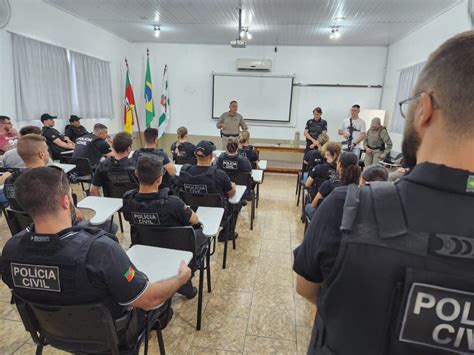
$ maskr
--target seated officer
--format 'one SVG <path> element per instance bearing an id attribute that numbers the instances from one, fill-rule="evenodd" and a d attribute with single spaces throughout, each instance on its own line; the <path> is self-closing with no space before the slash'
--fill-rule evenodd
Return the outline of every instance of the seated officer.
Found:
<path id="1" fill-rule="evenodd" d="M 238 142 L 236 138 L 230 137 L 226 147 L 227 151 L 221 154 L 218 158 L 216 162 L 216 166 L 227 173 L 233 174 L 244 173 L 251 173 L 252 167 L 249 159 L 239 154 L 238 153 Z"/>
<path id="2" fill-rule="evenodd" d="M 427 60 L 411 93 L 400 105 L 401 114 L 405 119 L 405 129 L 402 145 L 403 157 L 411 171 L 396 183 L 376 182 L 361 186 L 350 185 L 335 189 L 318 209 L 300 246 L 294 251 L 294 266 L 297 292 L 319 308 L 307 354 L 349 354 L 353 355 L 382 354 L 413 355 L 470 354 L 474 352 L 473 331 L 474 260 L 473 256 L 474 238 L 473 212 L 474 208 L 474 99 L 474 82 L 471 77 L 474 70 L 474 31 L 459 34 L 443 43 Z"/>
<path id="3" fill-rule="evenodd" d="M 194 225 L 199 226 L 198 216 L 176 196 L 169 195 L 169 188 L 163 188 L 158 191 L 162 180 L 163 168 L 163 163 L 157 156 L 151 155 L 144 155 L 138 159 L 135 173 L 139 181 L 139 189 L 128 191 L 123 198 L 123 210 L 124 218 L 133 225 L 140 225 L 166 227 L 174 227 Z M 197 293 L 196 288 L 192 286 L 191 280 L 190 282 L 177 291 L 190 299 L 195 297 Z M 203 235 L 201 229 L 196 230 L 196 244 L 197 250 L 209 242 L 209 238 Z M 133 241 L 133 229 L 132 231 L 132 243 Z"/>
<path id="4" fill-rule="evenodd" d="M 197 159 L 197 165 L 193 165 L 185 164 L 182 168 L 178 179 L 179 189 L 183 191 L 195 194 L 220 193 L 224 201 L 229 197 L 235 196 L 236 191 L 235 184 L 231 181 L 225 172 L 212 165 L 212 153 L 215 147 L 211 142 L 202 140 L 196 146 L 195 155 Z M 240 205 L 233 209 L 234 221 L 233 227 L 235 227 L 238 213 L 240 210 Z M 222 242 L 223 238 L 221 234 L 219 237 Z"/>
<path id="5" fill-rule="evenodd" d="M 194 157 L 195 145 L 188 141 L 188 131 L 186 127 L 179 127 L 177 131 L 177 140 L 172 144 L 170 149 L 174 159 L 176 162 L 176 157 L 187 157 L 189 158 Z"/>
<path id="6" fill-rule="evenodd" d="M 326 145 L 329 141 L 329 137 L 326 133 L 322 133 L 318 136 L 317 141 L 319 142 L 319 146 L 316 146 L 308 151 L 304 156 L 303 161 L 303 172 L 306 173 L 306 178 L 310 170 L 315 166 L 321 164 L 325 161 L 325 148 L 328 146 Z"/>
<path id="7" fill-rule="evenodd" d="M 95 167 L 100 161 L 103 156 L 112 156 L 112 151 L 110 146 L 105 140 L 108 136 L 108 131 L 107 127 L 102 124 L 98 123 L 94 124 L 93 133 L 87 133 L 76 139 L 75 144 L 74 152 L 72 156 L 74 158 L 87 158 L 92 166 L 90 167 Z"/>
<path id="8" fill-rule="evenodd" d="M 100 196 L 100 188 L 104 187 L 105 182 L 116 182 L 119 184 L 125 184 L 136 185 L 136 180 L 134 177 L 135 161 L 128 158 L 131 151 L 132 139 L 131 134 L 124 132 L 120 132 L 114 136 L 112 144 L 114 152 L 112 156 L 107 157 L 104 161 L 100 162 L 95 171 L 92 181 L 91 189 L 90 191 L 92 196 Z"/>
<path id="9" fill-rule="evenodd" d="M 158 129 L 149 127 L 145 129 L 144 133 L 145 143 L 145 148 L 140 148 L 134 152 L 131 158 L 136 163 L 140 157 L 146 154 L 152 154 L 158 156 L 163 162 L 163 166 L 166 172 L 163 178 L 162 187 L 171 187 L 171 182 L 176 175 L 176 169 L 174 165 L 170 160 L 167 153 L 166 153 L 161 149 L 157 148 L 158 133 Z"/>
<path id="10" fill-rule="evenodd" d="M 42 131 L 42 135 L 46 138 L 49 149 L 53 160 L 57 160 L 61 159 L 61 152 L 62 152 L 74 149 L 75 145 L 69 138 L 61 134 L 57 130 L 53 128 L 55 123 L 54 118 L 55 120 L 56 116 L 52 116 L 46 113 L 41 116 L 41 121 L 43 124 Z"/>
<path id="11" fill-rule="evenodd" d="M 69 138 L 72 142 L 76 143 L 77 138 L 81 137 L 87 134 L 88 134 L 88 132 L 85 127 L 81 125 L 80 120 L 81 118 L 77 116 L 73 115 L 71 115 L 69 121 L 70 124 L 65 126 L 65 136 L 69 137 Z"/>
<path id="12" fill-rule="evenodd" d="M 3 249 L 0 270 L 3 281 L 21 297 L 33 302 L 55 305 L 73 305 L 102 302 L 110 311 L 113 319 L 116 323 L 118 337 L 121 347 L 129 347 L 126 341 L 136 336 L 137 329 L 143 329 L 144 321 L 142 310 L 153 310 L 171 297 L 178 289 L 189 281 L 192 271 L 182 262 L 180 266 L 178 276 L 154 283 L 150 283 L 146 276 L 134 266 L 123 249 L 114 237 L 99 229 L 85 229 L 81 227 L 73 227 L 71 217 L 71 191 L 67 177 L 61 170 L 49 166 L 26 171 L 19 177 L 15 185 L 18 201 L 34 221 L 33 225 L 9 239 Z M 153 325 L 156 318 L 156 313 L 151 315 Z"/>
<path id="13" fill-rule="evenodd" d="M 241 132 L 239 140 L 239 146 L 238 153 L 243 156 L 249 159 L 250 162 L 253 168 L 257 169 L 258 167 L 258 155 L 256 151 L 252 145 L 250 143 L 250 135 L 249 131 L 246 130 Z"/>

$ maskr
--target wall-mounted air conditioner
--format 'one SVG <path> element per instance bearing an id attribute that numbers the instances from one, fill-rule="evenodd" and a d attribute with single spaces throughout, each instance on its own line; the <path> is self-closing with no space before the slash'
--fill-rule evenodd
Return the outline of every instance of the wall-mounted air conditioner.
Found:
<path id="1" fill-rule="evenodd" d="M 268 59 L 237 59 L 236 62 L 236 66 L 237 70 L 242 71 L 271 71 L 272 65 L 272 61 Z"/>

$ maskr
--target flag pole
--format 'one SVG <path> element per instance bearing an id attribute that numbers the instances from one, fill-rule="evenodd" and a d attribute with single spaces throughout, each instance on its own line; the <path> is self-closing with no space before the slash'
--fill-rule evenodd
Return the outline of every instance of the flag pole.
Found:
<path id="1" fill-rule="evenodd" d="M 141 130 L 140 126 L 139 119 L 136 107 L 136 102 L 134 96 L 133 89 L 132 92 L 132 97 L 135 104 L 134 106 L 134 110 L 137 123 L 139 138 L 140 143 L 140 147 L 143 148 L 143 143 L 141 134 Z M 125 58 L 126 67 L 128 72 L 129 72 L 129 68 L 127 59 Z"/>

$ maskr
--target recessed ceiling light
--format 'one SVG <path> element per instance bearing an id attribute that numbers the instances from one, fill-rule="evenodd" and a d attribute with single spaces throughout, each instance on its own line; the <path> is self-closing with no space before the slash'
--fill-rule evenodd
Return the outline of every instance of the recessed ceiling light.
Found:
<path id="1" fill-rule="evenodd" d="M 343 16 L 340 16 L 336 17 L 332 20 L 337 21 L 341 21 L 346 19 L 347 18 Z"/>

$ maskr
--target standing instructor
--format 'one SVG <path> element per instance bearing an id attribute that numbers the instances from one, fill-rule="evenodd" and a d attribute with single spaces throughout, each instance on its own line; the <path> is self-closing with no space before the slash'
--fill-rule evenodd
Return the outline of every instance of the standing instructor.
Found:
<path id="1" fill-rule="evenodd" d="M 229 111 L 222 114 L 217 122 L 216 127 L 221 130 L 222 143 L 225 150 L 227 144 L 230 137 L 238 137 L 240 133 L 240 128 L 243 130 L 248 130 L 247 126 L 242 115 L 237 112 L 238 104 L 235 100 L 230 102 L 229 107 Z"/>

